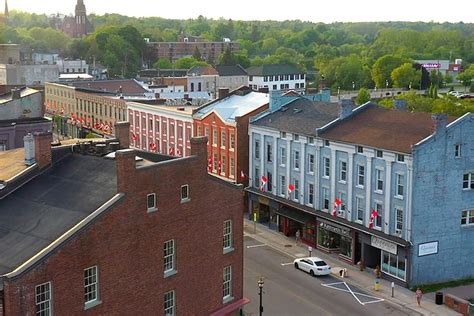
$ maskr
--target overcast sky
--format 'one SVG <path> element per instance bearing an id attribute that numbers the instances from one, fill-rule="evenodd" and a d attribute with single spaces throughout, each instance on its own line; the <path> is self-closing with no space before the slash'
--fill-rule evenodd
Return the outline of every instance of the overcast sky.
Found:
<path id="1" fill-rule="evenodd" d="M 297 19 L 305 21 L 324 22 L 393 21 L 414 21 L 457 22 L 474 23 L 474 0 L 447 1 L 435 0 L 333 0 L 326 1 L 310 0 L 289 1 L 275 0 L 238 0 L 234 1 L 218 0 L 182 0 L 178 1 L 156 0 L 84 0 L 88 13 L 102 14 L 107 13 L 116 13 L 132 16 L 155 16 L 180 19 L 195 18 L 200 15 L 211 18 L 221 18 L 240 20 L 290 20 Z M 69 14 L 73 13 L 76 0 L 8 0 L 10 10 L 19 10 L 37 13 L 62 13 Z"/>

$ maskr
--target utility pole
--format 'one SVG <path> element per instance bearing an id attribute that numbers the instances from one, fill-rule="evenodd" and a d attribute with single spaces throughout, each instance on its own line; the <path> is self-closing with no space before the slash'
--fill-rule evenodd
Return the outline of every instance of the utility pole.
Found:
<path id="1" fill-rule="evenodd" d="M 259 291 L 259 316 L 262 316 L 263 314 L 263 307 L 262 300 L 263 288 L 264 282 L 262 277 L 260 277 L 257 283 L 258 283 Z"/>

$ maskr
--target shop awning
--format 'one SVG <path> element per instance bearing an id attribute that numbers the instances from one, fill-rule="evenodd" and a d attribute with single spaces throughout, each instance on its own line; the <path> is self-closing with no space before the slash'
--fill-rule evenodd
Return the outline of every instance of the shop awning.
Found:
<path id="1" fill-rule="evenodd" d="M 293 220 L 300 223 L 304 224 L 311 220 L 315 221 L 316 219 L 316 215 L 314 215 L 294 209 L 284 207 L 275 211 L 278 214 Z"/>
<path id="2" fill-rule="evenodd" d="M 221 309 L 211 314 L 210 316 L 224 316 L 229 314 L 235 311 L 240 308 L 244 305 L 249 303 L 251 301 L 250 300 L 244 297 L 244 298 L 237 301 L 228 305 Z"/>

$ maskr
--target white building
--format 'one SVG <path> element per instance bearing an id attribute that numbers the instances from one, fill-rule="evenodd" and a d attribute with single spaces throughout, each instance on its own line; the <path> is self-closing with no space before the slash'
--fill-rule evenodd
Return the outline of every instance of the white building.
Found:
<path id="1" fill-rule="evenodd" d="M 305 82 L 306 74 L 298 69 L 298 68 L 291 65 L 263 65 L 261 66 L 251 67 L 247 69 L 247 71 L 249 78 L 249 85 L 252 89 L 257 91 L 260 89 L 268 89 L 268 91 L 277 91 L 294 90 L 297 92 L 304 92 L 306 86 Z"/>

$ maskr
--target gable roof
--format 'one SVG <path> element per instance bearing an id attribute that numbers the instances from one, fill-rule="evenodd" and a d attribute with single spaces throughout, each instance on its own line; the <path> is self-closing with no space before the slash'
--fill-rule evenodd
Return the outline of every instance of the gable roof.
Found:
<path id="1" fill-rule="evenodd" d="M 280 64 L 278 65 L 264 65 L 251 67 L 247 69 L 247 70 L 248 75 L 255 76 L 279 75 L 282 75 L 299 74 L 304 72 L 302 71 L 295 66 L 286 64 Z"/>
<path id="2" fill-rule="evenodd" d="M 433 120 L 430 113 L 412 112 L 397 110 L 392 110 L 370 103 L 354 111 L 352 115 L 341 121 L 335 122 L 320 132 L 318 136 L 325 139 L 389 150 L 402 153 L 411 153 L 412 146 L 432 134 L 434 130 Z M 448 122 L 455 121 L 454 117 L 448 117 Z"/>
<path id="3" fill-rule="evenodd" d="M 44 172 L 0 201 L 0 275 L 10 272 L 32 257 L 90 214 L 116 194 L 116 180 L 115 161 L 97 157 L 77 154 L 71 154 Z"/>
<path id="4" fill-rule="evenodd" d="M 69 82 L 65 83 L 65 84 L 79 88 L 98 91 L 99 92 L 118 93 L 121 88 L 124 95 L 131 94 L 143 94 L 150 91 L 147 90 L 134 79 L 120 79 L 118 80 L 107 80 L 85 81 L 81 81 Z"/>
<path id="5" fill-rule="evenodd" d="M 239 65 L 219 65 L 215 67 L 220 77 L 221 76 L 225 77 L 228 76 L 246 76 L 247 72 Z"/>
<path id="6" fill-rule="evenodd" d="M 283 106 L 279 109 L 256 120 L 251 123 L 253 125 L 272 128 L 281 131 L 316 136 L 316 129 L 321 127 L 336 119 L 338 116 L 339 107 L 337 103 L 321 102 L 310 101 L 304 98 L 300 98 L 289 103 Z"/>
<path id="7" fill-rule="evenodd" d="M 235 92 L 227 97 L 213 101 L 203 106 L 196 111 L 193 116 L 196 118 L 202 119 L 203 118 L 212 112 L 215 112 L 224 121 L 228 123 L 234 123 L 236 118 L 239 117 L 244 116 L 254 111 L 263 106 L 268 104 L 269 100 L 268 94 L 253 91 L 249 91 L 245 93 L 239 93 Z"/>
<path id="8" fill-rule="evenodd" d="M 212 75 L 218 75 L 218 73 L 216 69 L 212 66 L 210 65 L 206 65 L 208 66 L 195 66 L 188 70 L 187 74 L 191 76 L 195 76 Z"/>

